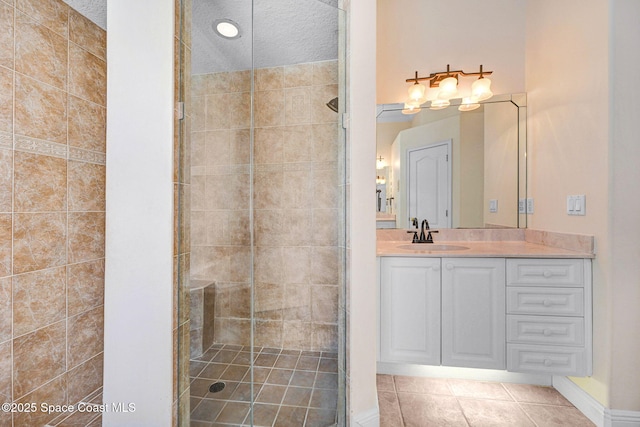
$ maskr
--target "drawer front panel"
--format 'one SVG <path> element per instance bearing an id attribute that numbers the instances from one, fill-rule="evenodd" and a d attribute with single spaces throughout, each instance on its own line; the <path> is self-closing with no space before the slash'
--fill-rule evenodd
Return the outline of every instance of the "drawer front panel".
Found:
<path id="1" fill-rule="evenodd" d="M 507 289 L 507 314 L 514 314 L 555 315 L 568 316 L 582 316 L 584 312 L 584 291 L 580 288 L 529 288 L 511 287 Z"/>
<path id="2" fill-rule="evenodd" d="M 579 317 L 526 316 L 516 315 L 507 315 L 507 341 L 511 343 L 550 344 L 554 345 L 583 346 L 585 341 L 584 326 L 584 319 Z"/>
<path id="3" fill-rule="evenodd" d="M 581 259 L 507 259 L 507 286 L 553 286 L 584 287 L 584 261 Z"/>
<path id="4" fill-rule="evenodd" d="M 578 348 L 554 346 L 541 346 L 514 344 L 508 344 L 507 349 L 507 370 L 515 372 L 519 372 L 540 373 L 562 375 L 583 376 L 586 374 L 585 350 Z"/>

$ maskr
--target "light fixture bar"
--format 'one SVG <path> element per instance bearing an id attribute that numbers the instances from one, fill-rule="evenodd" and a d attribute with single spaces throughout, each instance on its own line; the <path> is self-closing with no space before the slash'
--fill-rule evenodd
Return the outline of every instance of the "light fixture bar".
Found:
<path id="1" fill-rule="evenodd" d="M 480 71 L 472 73 L 467 73 L 461 70 L 451 71 L 448 63 L 447 67 L 447 71 L 432 73 L 427 77 L 419 77 L 417 70 L 415 73 L 415 77 L 410 78 L 405 80 L 407 83 L 411 82 L 415 82 L 416 84 L 420 81 L 430 81 L 430 87 L 438 87 L 441 81 L 448 77 L 454 77 L 457 79 L 459 75 L 464 77 L 471 76 L 478 76 L 481 78 L 486 75 L 491 75 L 493 71 L 483 71 L 483 67 L 484 66 L 480 65 Z"/>

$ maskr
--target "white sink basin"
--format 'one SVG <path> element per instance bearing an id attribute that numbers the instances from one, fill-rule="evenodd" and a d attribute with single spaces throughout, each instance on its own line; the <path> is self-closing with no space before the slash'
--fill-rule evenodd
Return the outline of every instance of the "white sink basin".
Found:
<path id="1" fill-rule="evenodd" d="M 417 244 L 403 245 L 398 246 L 398 249 L 407 250 L 417 251 L 421 252 L 442 251 L 454 251 L 465 250 L 469 249 L 468 247 L 456 245 L 442 244 L 415 243 Z"/>

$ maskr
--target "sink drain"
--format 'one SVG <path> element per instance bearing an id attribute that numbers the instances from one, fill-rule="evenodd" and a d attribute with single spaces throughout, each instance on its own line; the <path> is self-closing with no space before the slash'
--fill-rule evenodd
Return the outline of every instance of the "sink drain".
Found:
<path id="1" fill-rule="evenodd" d="M 209 388 L 209 392 L 214 393 L 221 392 L 225 387 L 225 383 L 223 382 L 214 382 Z"/>

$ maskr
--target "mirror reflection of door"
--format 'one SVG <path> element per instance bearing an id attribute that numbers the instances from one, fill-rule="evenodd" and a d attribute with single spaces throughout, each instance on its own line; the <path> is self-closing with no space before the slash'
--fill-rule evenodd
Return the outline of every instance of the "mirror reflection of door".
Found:
<path id="1" fill-rule="evenodd" d="M 417 218 L 420 222 L 426 218 L 431 228 L 451 228 L 451 140 L 407 150 L 408 164 L 408 189 L 408 208 L 409 218 Z"/>

